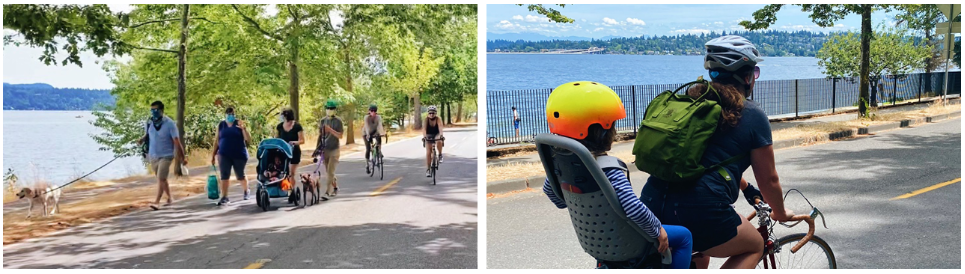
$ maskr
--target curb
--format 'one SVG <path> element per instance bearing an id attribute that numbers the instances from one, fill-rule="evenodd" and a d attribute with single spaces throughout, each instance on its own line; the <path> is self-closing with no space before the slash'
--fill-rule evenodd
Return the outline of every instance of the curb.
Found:
<path id="1" fill-rule="evenodd" d="M 951 113 L 913 119 L 909 119 L 890 123 L 846 130 L 830 133 L 826 135 L 814 136 L 778 141 L 773 144 L 775 150 L 779 149 L 797 147 L 803 146 L 817 142 L 832 141 L 872 134 L 879 132 L 946 120 L 948 119 L 961 117 L 961 111 Z M 541 188 L 546 176 L 534 176 L 520 179 L 513 179 L 490 182 L 487 182 L 486 189 L 487 194 L 497 194 L 520 190 L 524 190 L 528 188 Z"/>

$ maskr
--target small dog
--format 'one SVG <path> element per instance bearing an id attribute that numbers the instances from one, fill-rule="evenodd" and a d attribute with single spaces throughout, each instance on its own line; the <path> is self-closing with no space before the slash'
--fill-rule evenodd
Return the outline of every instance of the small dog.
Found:
<path id="1" fill-rule="evenodd" d="M 30 218 L 35 204 L 39 203 L 43 205 L 43 216 L 47 216 L 55 214 L 59 210 L 59 202 L 61 195 L 61 190 L 48 187 L 36 189 L 44 189 L 44 191 L 40 192 L 35 189 L 27 188 L 23 188 L 17 195 L 19 199 L 28 198 L 29 204 L 28 212 L 26 218 Z"/>
<path id="2" fill-rule="evenodd" d="M 319 188 L 319 182 L 311 178 L 311 174 L 304 173 L 300 175 L 303 188 L 303 195 L 306 207 L 311 200 L 311 204 L 315 204 L 319 203 L 319 198 L 320 196 L 318 192 Z M 312 197 L 310 200 L 307 194 L 312 192 Z"/>

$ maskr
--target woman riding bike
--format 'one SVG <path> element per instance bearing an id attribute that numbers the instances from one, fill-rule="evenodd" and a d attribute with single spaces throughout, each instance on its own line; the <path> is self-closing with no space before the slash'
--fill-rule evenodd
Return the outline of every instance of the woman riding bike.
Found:
<path id="1" fill-rule="evenodd" d="M 369 115 L 365 116 L 362 131 L 365 144 L 366 170 L 366 174 L 370 174 L 370 170 L 371 144 L 374 140 L 376 142 L 376 146 L 381 147 L 381 139 L 377 136 L 384 136 L 385 134 L 382 117 L 377 112 L 378 108 L 375 104 L 369 105 Z"/>
<path id="2" fill-rule="evenodd" d="M 731 157 L 742 155 L 749 156 L 723 166 L 734 180 L 728 181 L 718 172 L 707 172 L 693 184 L 679 184 L 669 183 L 651 176 L 642 191 L 640 200 L 654 211 L 657 217 L 664 223 L 684 226 L 693 233 L 693 249 L 711 257 L 730 257 L 721 268 L 754 268 L 762 256 L 764 243 L 761 237 L 752 224 L 734 210 L 733 204 L 738 200 L 738 190 L 743 190 L 748 201 L 753 201 L 753 196 L 761 196 L 773 208 L 772 219 L 779 221 L 786 221 L 792 214 L 784 208 L 781 187 L 775 166 L 770 125 L 767 116 L 755 102 L 745 99 L 752 94 L 759 69 L 756 65 L 763 60 L 755 46 L 743 37 L 730 35 L 710 40 L 705 44 L 707 51 L 704 64 L 712 80 L 711 84 L 720 94 L 710 93 L 705 98 L 717 101 L 722 108 L 721 122 L 711 138 L 701 160 L 702 166 L 711 166 Z M 759 192 L 740 177 L 748 167 L 753 167 L 755 177 L 762 187 Z M 688 91 L 688 95 L 696 97 L 707 87 L 697 84 Z M 698 268 L 706 268 L 709 261 L 708 256 L 697 260 Z"/>
<path id="3" fill-rule="evenodd" d="M 424 121 L 423 133 L 426 144 L 425 143 L 426 153 L 426 165 L 427 163 L 426 177 L 431 177 L 431 173 L 432 143 L 427 140 L 434 140 L 434 144 L 436 145 L 439 157 L 438 162 L 442 164 L 443 158 L 442 149 L 444 145 L 443 134 L 443 124 L 440 118 L 436 115 L 437 109 L 435 106 L 429 106 L 427 116 Z"/>

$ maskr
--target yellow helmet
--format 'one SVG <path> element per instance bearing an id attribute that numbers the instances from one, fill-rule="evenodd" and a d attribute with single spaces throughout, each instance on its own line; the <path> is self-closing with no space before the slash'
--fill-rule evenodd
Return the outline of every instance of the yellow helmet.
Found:
<path id="1" fill-rule="evenodd" d="M 589 81 L 580 81 L 563 84 L 559 86 L 550 93 L 546 105 L 546 115 L 551 133 L 581 140 L 587 136 L 589 126 L 593 124 L 599 124 L 605 129 L 609 129 L 614 122 L 626 117 L 624 106 L 619 96 L 611 89 L 605 85 Z"/>

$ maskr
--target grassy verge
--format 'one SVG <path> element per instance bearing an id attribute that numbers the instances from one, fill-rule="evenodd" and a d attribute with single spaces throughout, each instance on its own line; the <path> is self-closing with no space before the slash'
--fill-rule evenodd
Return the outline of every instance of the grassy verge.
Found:
<path id="1" fill-rule="evenodd" d="M 954 104 L 944 105 L 941 101 L 936 101 L 925 108 L 917 110 L 881 114 L 865 119 L 856 119 L 834 122 L 812 122 L 799 125 L 795 127 L 777 130 L 772 133 L 772 139 L 776 141 L 803 138 L 810 138 L 805 144 L 817 144 L 820 136 L 826 136 L 831 133 L 850 129 L 882 124 L 955 112 L 961 110 L 961 104 Z M 510 163 L 506 165 L 487 167 L 486 172 L 487 176 L 486 181 L 491 182 L 512 179 L 518 179 L 545 175 L 542 164 L 538 162 L 531 163 Z M 628 163 L 634 159 L 630 150 L 611 151 L 610 155 L 615 156 Z M 510 157 L 528 155 L 536 153 L 532 151 L 523 151 L 505 155 L 500 157 Z"/>

